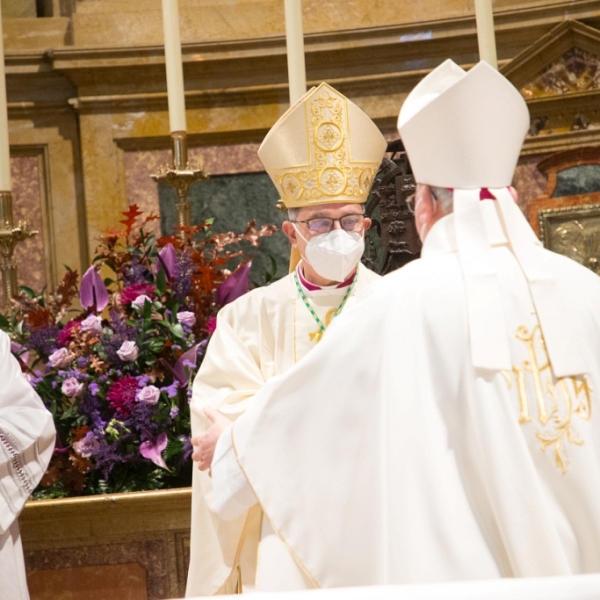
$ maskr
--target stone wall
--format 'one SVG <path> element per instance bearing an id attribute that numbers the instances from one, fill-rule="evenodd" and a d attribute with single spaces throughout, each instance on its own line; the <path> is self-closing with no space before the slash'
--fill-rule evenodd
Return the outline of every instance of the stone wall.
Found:
<path id="1" fill-rule="evenodd" d="M 8 18 L 4 21 L 11 144 L 15 158 L 36 151 L 41 163 L 28 170 L 29 184 L 22 169 L 18 185 L 40 188 L 38 212 L 42 220 L 41 234 L 34 243 L 43 263 L 36 265 L 36 281 L 56 285 L 64 263 L 82 272 L 87 267 L 99 233 L 116 224 L 129 203 L 151 210 L 159 209 L 159 190 L 148 176 L 161 164 L 168 164 L 170 150 L 160 0 L 49 0 L 44 3 L 47 18 Z M 283 8 L 281 0 L 180 0 L 187 113 L 191 156 L 215 176 L 215 183 L 246 207 L 253 204 L 234 183 L 239 173 L 260 173 L 255 150 L 269 128 L 288 107 Z M 468 69 L 478 58 L 473 2 L 469 0 L 390 2 L 351 0 L 342 3 L 303 0 L 307 72 L 310 86 L 326 79 L 365 110 L 386 133 L 394 130 L 397 114 L 406 95 L 423 76 L 449 56 Z M 558 0 L 495 0 L 494 5 L 500 67 L 526 96 L 537 125 L 526 145 L 518 186 L 531 187 L 537 179 L 531 157 L 576 146 L 600 144 L 598 101 L 592 90 L 557 90 L 553 97 L 526 94 L 544 82 L 544 69 L 555 63 L 552 73 L 561 72 L 560 60 L 573 44 L 588 53 L 592 62 L 600 55 L 600 5 L 590 0 L 574 0 L 567 5 Z"/>

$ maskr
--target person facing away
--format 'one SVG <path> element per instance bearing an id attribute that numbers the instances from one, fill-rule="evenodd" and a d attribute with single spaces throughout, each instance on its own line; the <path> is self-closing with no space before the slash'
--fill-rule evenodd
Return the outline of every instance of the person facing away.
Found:
<path id="1" fill-rule="evenodd" d="M 194 470 L 192 511 L 191 555 L 186 596 L 226 593 L 257 587 L 262 590 L 296 587 L 298 575 L 293 560 L 262 514 L 260 507 L 252 502 L 232 518 L 227 512 L 220 512 L 220 497 L 229 493 L 227 477 L 222 486 L 215 487 L 208 472 L 217 435 L 252 404 L 254 395 L 270 380 L 286 371 L 317 346 L 332 321 L 354 303 L 356 294 L 380 277 L 359 263 L 364 250 L 364 234 L 372 222 L 364 216 L 363 206 L 386 149 L 386 142 L 374 123 L 355 104 L 325 83 L 308 92 L 285 113 L 268 133 L 259 150 L 259 156 L 280 194 L 289 216 L 282 229 L 292 244 L 291 273 L 275 283 L 252 291 L 223 308 L 217 316 L 217 325 L 194 383 L 191 405 L 194 458 L 205 471 Z"/>
<path id="2" fill-rule="evenodd" d="M 243 503 L 258 502 L 276 535 L 288 546 L 303 577 L 313 588 L 563 575 L 600 572 L 600 415 L 597 408 L 600 380 L 600 278 L 566 257 L 544 250 L 515 203 L 509 187 L 529 123 L 527 107 L 519 92 L 501 75 L 483 61 L 467 72 L 448 60 L 430 73 L 408 96 L 399 115 L 399 128 L 417 183 L 415 215 L 423 246 L 421 258 L 382 279 L 337 320 L 319 346 L 298 364 L 260 389 L 245 414 L 223 433 L 232 440 L 233 458 L 224 461 L 217 452 L 211 468 L 216 486 L 226 471 L 233 488 L 222 506 L 233 515 Z"/>
<path id="3" fill-rule="evenodd" d="M 56 434 L 51 414 L 47 411 L 42 402 L 22 373 L 17 360 L 11 355 L 9 338 L 4 332 L 0 332 L 0 414 L 0 600 L 29 600 L 22 546 L 17 519 L 26 502 L 45 472 L 53 452 Z"/>

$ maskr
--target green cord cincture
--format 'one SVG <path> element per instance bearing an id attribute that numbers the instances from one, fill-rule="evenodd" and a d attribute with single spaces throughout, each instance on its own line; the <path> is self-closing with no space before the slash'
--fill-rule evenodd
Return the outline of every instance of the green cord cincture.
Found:
<path id="1" fill-rule="evenodd" d="M 297 290 L 306 307 L 313 317 L 319 328 L 318 332 L 316 334 L 310 334 L 311 340 L 315 338 L 318 343 L 326 329 L 326 327 L 316 313 L 305 294 L 303 290 L 297 275 L 297 269 L 294 272 L 294 279 Z M 339 315 L 346 303 L 355 285 L 357 279 L 358 267 L 357 267 L 350 285 L 339 306 L 335 311 L 333 315 L 333 318 Z"/>

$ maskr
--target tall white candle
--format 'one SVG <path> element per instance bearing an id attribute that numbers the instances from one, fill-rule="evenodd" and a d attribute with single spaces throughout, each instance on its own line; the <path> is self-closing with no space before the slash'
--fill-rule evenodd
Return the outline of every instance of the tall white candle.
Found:
<path id="1" fill-rule="evenodd" d="M 492 0 L 475 0 L 475 7 L 477 30 L 480 60 L 488 62 L 492 66 L 497 69 L 497 59 L 493 15 Z"/>
<path id="2" fill-rule="evenodd" d="M 302 0 L 284 0 L 285 6 L 286 42 L 290 100 L 291 104 L 295 103 L 298 99 L 306 93 L 306 77 L 302 15 Z"/>
<path id="3" fill-rule="evenodd" d="M 0 15 L 0 191 L 11 191 L 10 160 L 8 126 L 7 103 L 4 50 L 2 20 Z"/>
<path id="4" fill-rule="evenodd" d="M 165 53 L 170 131 L 187 131 L 186 121 L 182 58 L 180 35 L 178 0 L 162 0 L 163 22 Z"/>

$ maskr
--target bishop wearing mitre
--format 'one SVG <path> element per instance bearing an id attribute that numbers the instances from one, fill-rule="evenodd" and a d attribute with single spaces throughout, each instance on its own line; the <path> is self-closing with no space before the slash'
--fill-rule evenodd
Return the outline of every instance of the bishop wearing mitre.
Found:
<path id="1" fill-rule="evenodd" d="M 51 415 L 22 373 L 17 360 L 11 355 L 9 338 L 5 333 L 0 332 L 0 411 L 0 600 L 29 600 L 21 539 L 17 518 L 45 471 L 53 452 L 56 433 Z"/>
<path id="2" fill-rule="evenodd" d="M 600 278 L 572 260 L 543 249 L 515 202 L 509 186 L 529 124 L 528 108 L 519 92 L 500 74 L 483 61 L 467 72 L 448 60 L 432 72 L 408 96 L 399 115 L 399 128 L 417 183 L 415 218 L 423 243 L 422 257 L 371 286 L 357 303 L 336 320 L 318 347 L 292 368 L 260 389 L 245 414 L 227 430 L 236 461 L 233 466 L 215 453 L 211 469 L 216 486 L 227 467 L 229 480 L 237 483 L 225 505 L 233 513 L 245 502 L 257 501 L 270 528 L 288 549 L 306 584 L 325 587 L 564 575 L 600 572 L 600 414 L 597 406 L 600 388 Z"/>
<path id="3" fill-rule="evenodd" d="M 220 431 L 245 412 L 266 383 L 290 369 L 327 337 L 326 331 L 333 320 L 353 306 L 356 295 L 380 277 L 359 263 L 364 250 L 364 234 L 371 222 L 364 214 L 364 205 L 387 145 L 377 127 L 360 108 L 324 82 L 304 95 L 275 123 L 257 152 L 279 193 L 289 216 L 282 229 L 292 243 L 291 273 L 275 283 L 256 289 L 223 308 L 217 316 L 217 325 L 194 383 L 191 406 L 194 455 L 204 470 L 210 466 L 212 455 L 202 455 L 202 440 Z M 191 555 L 186 596 L 196 596 L 254 589 L 295 589 L 299 576 L 293 559 L 253 498 L 239 510 L 222 501 L 236 485 L 224 475 L 216 486 L 208 471 L 195 470 L 193 481 Z M 233 456 L 225 434 L 217 451 L 221 456 Z"/>

